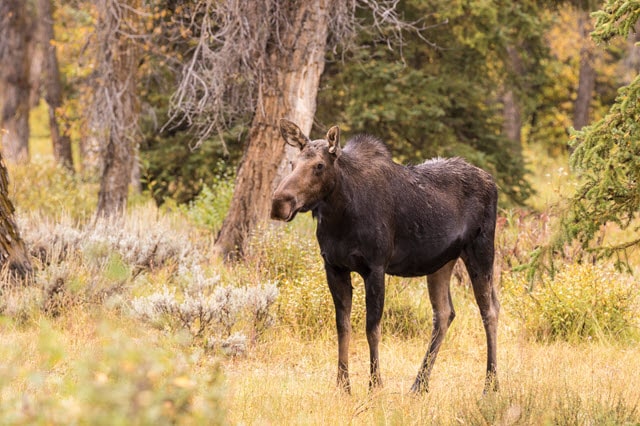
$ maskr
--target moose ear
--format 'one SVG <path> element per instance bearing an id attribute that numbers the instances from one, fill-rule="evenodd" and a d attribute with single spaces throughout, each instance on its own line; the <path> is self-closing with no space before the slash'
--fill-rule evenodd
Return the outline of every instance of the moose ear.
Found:
<path id="1" fill-rule="evenodd" d="M 329 144 L 329 153 L 339 155 L 341 150 L 340 143 L 339 138 L 340 140 L 340 130 L 338 126 L 332 126 L 327 133 L 326 138 Z"/>
<path id="2" fill-rule="evenodd" d="M 280 132 L 282 136 L 288 144 L 296 148 L 302 150 L 309 141 L 308 137 L 304 135 L 298 126 L 292 122 L 284 118 L 279 121 L 280 128 Z"/>

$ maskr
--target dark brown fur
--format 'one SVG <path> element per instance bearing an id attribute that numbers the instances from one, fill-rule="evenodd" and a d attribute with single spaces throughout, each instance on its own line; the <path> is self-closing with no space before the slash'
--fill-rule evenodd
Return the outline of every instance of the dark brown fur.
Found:
<path id="1" fill-rule="evenodd" d="M 350 389 L 348 374 L 348 347 L 351 331 L 350 318 L 352 294 L 351 271 L 359 273 L 365 282 L 367 316 L 366 329 L 370 350 L 371 386 L 381 384 L 378 353 L 380 325 L 384 302 L 384 273 L 406 277 L 427 276 L 430 300 L 433 307 L 433 328 L 430 345 L 412 388 L 416 392 L 427 391 L 428 378 L 444 336 L 455 315 L 449 291 L 450 276 L 456 260 L 462 257 L 470 276 L 487 335 L 487 374 L 485 388 L 496 387 L 496 333 L 499 305 L 492 282 L 497 196 L 497 189 L 491 175 L 459 158 L 431 160 L 416 166 L 403 166 L 394 162 L 385 146 L 376 137 L 361 135 L 352 138 L 342 150 L 339 144 L 339 128 L 330 129 L 325 140 L 310 141 L 295 124 L 281 119 L 281 132 L 286 141 L 301 150 L 291 174 L 282 181 L 274 193 L 271 216 L 275 219 L 291 221 L 298 212 L 311 210 L 318 223 L 316 234 L 324 261 L 328 284 L 335 304 L 339 347 L 338 382 L 346 391 Z"/>

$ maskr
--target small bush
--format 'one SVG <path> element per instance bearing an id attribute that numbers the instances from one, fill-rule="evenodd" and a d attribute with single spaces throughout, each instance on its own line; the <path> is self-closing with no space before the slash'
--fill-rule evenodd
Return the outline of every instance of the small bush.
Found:
<path id="1" fill-rule="evenodd" d="M 232 176 L 226 176 L 216 178 L 212 185 L 203 185 L 199 194 L 194 200 L 189 203 L 188 207 L 180 206 L 190 220 L 197 225 L 208 229 L 216 233 L 221 227 L 230 206 L 233 194 L 234 184 Z"/>
<path id="2" fill-rule="evenodd" d="M 218 277 L 206 277 L 195 264 L 190 273 L 178 273 L 179 281 L 194 280 L 187 286 L 165 287 L 160 291 L 147 296 L 135 298 L 131 304 L 133 315 L 159 328 L 172 331 L 187 330 L 193 338 L 204 342 L 207 347 L 219 349 L 230 355 L 239 355 L 245 352 L 247 336 L 253 341 L 259 338 L 274 322 L 271 308 L 279 294 L 275 285 L 269 284 L 258 287 L 247 287 L 243 288 L 221 285 Z"/>
<path id="3" fill-rule="evenodd" d="M 431 331 L 432 321 L 432 310 L 429 300 L 426 278 L 411 279 L 391 278 L 387 277 L 385 304 L 384 312 L 382 320 L 383 333 L 403 337 L 423 337 Z"/>
<path id="4" fill-rule="evenodd" d="M 522 285 L 518 285 L 513 275 L 503 278 L 503 294 L 505 298 L 505 305 L 509 306 L 520 319 L 526 332 L 539 341 L 560 340 L 572 341 L 590 338 L 605 339 L 625 339 L 637 335 L 638 329 L 638 286 L 630 277 L 619 274 L 603 266 L 596 266 L 589 264 L 572 264 L 567 266 L 552 278 L 548 276 L 543 277 L 541 284 L 531 290 Z"/>
<path id="5" fill-rule="evenodd" d="M 156 207 L 144 206 L 133 211 L 121 220 L 101 219 L 91 224 L 77 225 L 71 217 L 63 216 L 54 224 L 45 216 L 35 214 L 27 219 L 23 218 L 19 224 L 23 237 L 33 256 L 46 265 L 61 262 L 73 255 L 80 256 L 84 265 L 102 270 L 110 261 L 113 267 L 114 256 L 118 256 L 126 267 L 136 272 L 158 268 L 169 264 L 192 263 L 202 259 L 198 249 L 192 245 L 187 232 L 178 232 L 166 216 L 160 216 Z"/>

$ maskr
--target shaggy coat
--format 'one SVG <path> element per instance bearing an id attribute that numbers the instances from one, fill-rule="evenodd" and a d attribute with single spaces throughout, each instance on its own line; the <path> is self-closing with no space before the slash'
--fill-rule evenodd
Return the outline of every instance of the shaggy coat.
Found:
<path id="1" fill-rule="evenodd" d="M 380 321 L 384 304 L 384 273 L 406 277 L 427 276 L 434 318 L 431 343 L 413 386 L 414 391 L 427 391 L 429 375 L 445 333 L 455 315 L 449 291 L 450 276 L 456 260 L 462 258 L 468 270 L 486 331 L 488 352 L 486 388 L 496 387 L 496 332 L 499 306 L 492 281 L 497 200 L 497 188 L 491 175 L 459 158 L 429 160 L 417 166 L 404 166 L 394 162 L 389 151 L 378 138 L 368 135 L 359 135 L 349 140 L 343 150 L 339 143 L 339 130 L 336 126 L 329 130 L 326 139 L 310 141 L 295 124 L 281 119 L 281 133 L 288 143 L 301 149 L 291 174 L 284 178 L 274 193 L 271 216 L 275 219 L 289 221 L 299 212 L 311 210 L 317 221 L 316 235 L 324 262 L 329 286 L 335 305 L 339 347 L 338 384 L 347 390 L 351 389 L 348 374 L 348 345 L 351 331 L 350 320 L 352 292 L 350 272 L 355 271 L 365 280 L 367 315 L 367 335 L 370 348 L 371 386 L 380 385 L 378 346 L 380 335 Z"/>

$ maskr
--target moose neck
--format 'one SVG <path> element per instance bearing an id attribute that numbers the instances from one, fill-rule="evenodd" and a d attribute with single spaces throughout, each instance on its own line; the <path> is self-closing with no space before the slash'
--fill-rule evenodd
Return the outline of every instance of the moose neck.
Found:
<path id="1" fill-rule="evenodd" d="M 351 171 L 344 170 L 344 161 L 341 157 L 336 163 L 337 171 L 337 176 L 335 184 L 332 190 L 313 210 L 313 215 L 318 221 L 318 226 L 334 228 L 338 230 L 345 226 L 349 226 L 354 219 L 354 212 L 351 207 L 354 194 L 358 189 L 353 187 L 353 183 L 349 176 L 351 176 Z"/>

